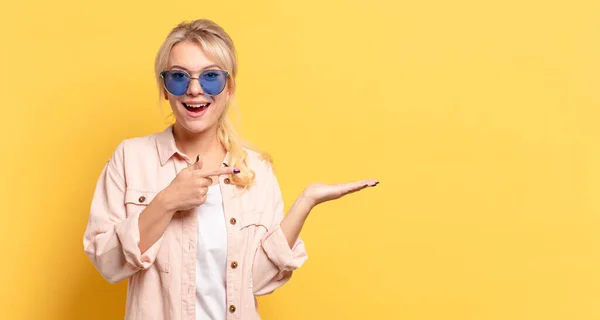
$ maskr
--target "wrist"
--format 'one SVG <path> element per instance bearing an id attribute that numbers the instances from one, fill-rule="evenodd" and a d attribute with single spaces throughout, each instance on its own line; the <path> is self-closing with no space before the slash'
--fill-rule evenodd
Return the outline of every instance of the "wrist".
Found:
<path id="1" fill-rule="evenodd" d="M 161 211 L 167 213 L 165 214 L 174 215 L 177 210 L 173 204 L 166 189 L 165 189 L 161 191 L 156 195 L 155 200 L 161 209 Z"/>
<path id="2" fill-rule="evenodd" d="M 300 196 L 298 199 L 298 202 L 301 207 L 305 208 L 306 211 L 309 212 L 318 204 L 316 201 L 306 194 L 306 191 L 304 191 Z"/>

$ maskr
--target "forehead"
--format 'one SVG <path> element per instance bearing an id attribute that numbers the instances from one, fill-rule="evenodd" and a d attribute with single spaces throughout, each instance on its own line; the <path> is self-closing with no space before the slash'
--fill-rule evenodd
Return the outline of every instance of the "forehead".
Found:
<path id="1" fill-rule="evenodd" d="M 201 70 L 208 66 L 215 65 L 218 63 L 210 58 L 202 49 L 199 44 L 194 43 L 187 41 L 181 42 L 173 46 L 169 55 L 168 69 L 175 65 L 183 67 L 189 71 Z"/>

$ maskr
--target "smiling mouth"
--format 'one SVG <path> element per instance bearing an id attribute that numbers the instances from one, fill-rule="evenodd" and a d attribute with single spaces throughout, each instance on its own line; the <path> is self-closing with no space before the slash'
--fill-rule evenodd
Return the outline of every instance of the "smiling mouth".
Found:
<path id="1" fill-rule="evenodd" d="M 182 103 L 185 108 L 189 111 L 195 113 L 201 112 L 202 111 L 209 107 L 211 103 L 209 102 L 205 103 L 195 104 L 190 104 Z"/>

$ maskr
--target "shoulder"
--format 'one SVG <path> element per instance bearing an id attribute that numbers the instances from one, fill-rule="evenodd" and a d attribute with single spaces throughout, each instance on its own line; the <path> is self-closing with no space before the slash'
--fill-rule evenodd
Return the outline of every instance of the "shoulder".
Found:
<path id="1" fill-rule="evenodd" d="M 152 149 L 156 150 L 156 145 L 157 139 L 160 133 L 154 133 L 143 136 L 141 136 L 124 139 L 119 145 L 117 149 L 121 148 L 125 152 L 132 152 L 145 150 Z"/>
<path id="2" fill-rule="evenodd" d="M 118 167 L 124 166 L 126 162 L 139 158 L 145 159 L 154 158 L 150 156 L 157 153 L 157 147 L 156 140 L 160 133 L 153 133 L 147 135 L 127 138 L 118 143 L 109 162 Z"/>
<path id="3" fill-rule="evenodd" d="M 108 163 L 109 169 L 120 176 L 126 187 L 131 187 L 146 190 L 153 190 L 158 187 L 160 174 L 157 168 L 162 168 L 157 145 L 157 138 L 160 134 L 154 133 L 148 135 L 129 138 L 122 140 L 115 149 L 111 158 Z"/>

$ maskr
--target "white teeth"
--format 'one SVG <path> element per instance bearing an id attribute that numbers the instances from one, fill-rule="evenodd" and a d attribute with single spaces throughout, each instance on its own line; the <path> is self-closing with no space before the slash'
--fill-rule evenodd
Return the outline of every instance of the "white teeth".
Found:
<path id="1" fill-rule="evenodd" d="M 189 104 L 185 104 L 186 107 L 195 108 L 199 108 L 208 106 L 208 103 L 203 103 L 205 104 L 193 104 L 195 105 Z"/>

